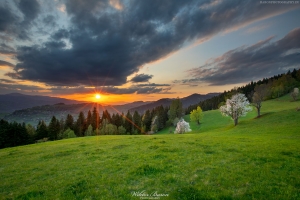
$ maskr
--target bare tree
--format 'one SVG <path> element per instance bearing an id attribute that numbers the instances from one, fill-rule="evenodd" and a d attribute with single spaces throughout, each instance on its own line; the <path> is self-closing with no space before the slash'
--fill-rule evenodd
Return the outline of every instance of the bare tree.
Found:
<path id="1" fill-rule="evenodd" d="M 257 112 L 257 117 L 261 116 L 260 115 L 260 112 L 262 104 L 262 102 L 269 93 L 269 89 L 267 85 L 266 84 L 262 84 L 260 85 L 256 85 L 252 98 L 252 105 L 256 108 Z"/>

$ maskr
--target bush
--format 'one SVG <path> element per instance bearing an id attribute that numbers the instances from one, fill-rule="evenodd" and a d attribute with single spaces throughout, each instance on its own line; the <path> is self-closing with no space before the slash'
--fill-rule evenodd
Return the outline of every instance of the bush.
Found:
<path id="1" fill-rule="evenodd" d="M 76 138 L 76 136 L 74 132 L 74 131 L 69 128 L 67 130 L 63 132 L 62 137 L 63 139 L 72 138 Z"/>

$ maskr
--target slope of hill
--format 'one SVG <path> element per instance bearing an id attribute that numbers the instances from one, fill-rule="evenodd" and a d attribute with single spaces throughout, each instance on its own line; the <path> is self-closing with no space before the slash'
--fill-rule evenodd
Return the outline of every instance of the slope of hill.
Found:
<path id="1" fill-rule="evenodd" d="M 196 124 L 190 124 L 194 130 L 191 134 L 175 135 L 177 134 L 124 136 L 100 136 L 70 139 L 4 149 L 0 149 L 0 184 L 1 198 L 6 199 L 141 199 L 138 195 L 142 193 L 150 195 L 153 199 L 156 194 L 166 195 L 161 199 L 300 199 L 300 151 L 299 147 L 300 139 L 300 126 L 299 122 L 300 114 L 295 108 L 300 106 L 300 101 L 292 102 L 285 97 L 277 100 L 268 101 L 263 103 L 261 118 L 255 118 L 255 110 L 242 119 L 236 128 L 228 117 L 223 117 L 218 110 L 205 112 L 202 124 L 198 128 Z"/>
<path id="2" fill-rule="evenodd" d="M 204 95 L 202 94 L 193 94 L 189 96 L 182 98 L 181 99 L 184 108 L 185 108 L 191 105 L 199 103 L 199 102 L 210 98 L 219 94 L 220 93 L 209 93 Z M 143 113 L 147 110 L 150 109 L 150 110 L 158 106 L 170 106 L 173 99 L 165 98 L 164 99 L 160 99 L 156 101 L 149 103 L 145 105 L 140 106 L 130 109 L 130 112 L 138 111 L 139 113 Z"/>
<path id="3" fill-rule="evenodd" d="M 60 103 L 69 104 L 82 103 L 78 101 L 61 98 L 52 97 L 44 96 L 38 96 L 26 95 L 18 93 L 12 93 L 10 94 L 0 95 L 0 113 L 10 113 L 16 110 L 19 110 L 36 106 L 49 105 Z"/>

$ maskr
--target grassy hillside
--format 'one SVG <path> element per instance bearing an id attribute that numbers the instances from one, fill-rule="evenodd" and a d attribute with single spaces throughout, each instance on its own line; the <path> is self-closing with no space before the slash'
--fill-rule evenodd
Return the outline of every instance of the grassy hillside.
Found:
<path id="1" fill-rule="evenodd" d="M 230 119 L 221 115 L 218 110 L 205 112 L 203 122 L 200 127 L 191 123 L 193 133 L 181 135 L 169 134 L 160 134 L 148 136 L 105 136 L 78 138 L 5 149 L 0 150 L 0 199 L 141 199 L 133 195 L 138 192 L 164 194 L 168 194 L 168 197 L 160 197 L 160 199 L 300 199 L 300 114 L 295 108 L 300 106 L 300 102 L 291 102 L 287 96 L 279 99 L 264 102 L 262 109 L 263 117 L 255 119 L 255 110 L 240 120 L 240 124 L 235 127 Z"/>

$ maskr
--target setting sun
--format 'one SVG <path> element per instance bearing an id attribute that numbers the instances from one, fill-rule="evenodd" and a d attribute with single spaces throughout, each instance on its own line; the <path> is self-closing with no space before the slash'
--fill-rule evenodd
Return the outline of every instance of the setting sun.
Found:
<path id="1" fill-rule="evenodd" d="M 95 97 L 96 99 L 100 99 L 101 98 L 100 94 L 96 94 Z"/>

